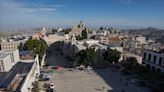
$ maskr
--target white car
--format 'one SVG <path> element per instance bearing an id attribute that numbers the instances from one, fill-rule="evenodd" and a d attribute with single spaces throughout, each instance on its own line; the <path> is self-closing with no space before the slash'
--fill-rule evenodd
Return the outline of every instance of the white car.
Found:
<path id="1" fill-rule="evenodd" d="M 55 89 L 55 86 L 52 82 L 50 85 L 50 89 Z"/>
<path id="2" fill-rule="evenodd" d="M 87 66 L 88 71 L 89 70 L 93 70 L 94 69 L 90 66 Z"/>

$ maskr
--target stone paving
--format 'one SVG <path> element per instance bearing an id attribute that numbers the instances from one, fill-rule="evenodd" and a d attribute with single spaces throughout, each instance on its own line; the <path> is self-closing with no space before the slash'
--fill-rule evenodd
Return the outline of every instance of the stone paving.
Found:
<path id="1" fill-rule="evenodd" d="M 127 78 L 124 76 L 118 71 L 116 71 L 112 72 L 110 68 L 106 68 L 108 69 L 101 69 L 93 71 L 82 71 L 74 70 L 73 72 L 71 71 L 67 71 L 67 69 L 62 72 L 56 72 L 51 78 L 49 82 L 49 83 L 53 82 L 55 84 L 57 92 L 150 92 L 147 88 L 141 87 L 136 87 L 133 83 L 129 82 L 131 81 L 127 82 Z M 46 57 L 46 62 L 51 65 L 53 66 L 58 65 L 66 65 L 68 61 L 64 57 L 59 54 L 59 52 L 53 52 Z M 130 78 L 129 80 L 131 80 Z"/>
<path id="2" fill-rule="evenodd" d="M 59 73 L 53 74 L 55 75 L 51 77 L 51 82 L 53 82 L 56 86 L 56 88 L 57 92 L 123 92 L 124 89 L 124 92 L 149 92 L 147 88 L 139 87 L 137 87 L 133 84 L 129 82 L 128 81 L 128 86 L 126 83 L 126 77 L 123 77 L 121 74 L 122 78 L 120 82 L 120 76 L 119 72 L 115 72 L 115 73 L 110 71 L 110 69 L 103 69 L 98 71 L 98 72 L 105 74 L 106 78 L 102 77 L 100 73 L 100 75 L 93 71 L 80 71 L 78 70 L 70 71 Z M 127 86 L 124 85 L 126 84 Z M 103 87 L 104 85 L 104 89 Z"/>

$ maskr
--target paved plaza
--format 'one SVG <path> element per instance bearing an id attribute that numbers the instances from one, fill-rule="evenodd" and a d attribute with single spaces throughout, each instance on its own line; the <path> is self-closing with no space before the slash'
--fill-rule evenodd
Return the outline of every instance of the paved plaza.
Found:
<path id="1" fill-rule="evenodd" d="M 143 87 L 138 87 L 130 81 L 133 79 L 129 76 L 130 77 L 124 76 L 122 75 L 119 70 L 113 71 L 112 72 L 111 68 L 102 69 L 98 69 L 91 71 L 82 71 L 75 69 L 72 70 L 74 71 L 69 71 L 68 68 L 66 68 L 62 70 L 57 71 L 59 72 L 54 73 L 49 82 L 50 83 L 54 83 L 56 87 L 57 92 L 150 92 L 147 88 Z M 51 65 L 55 66 L 56 65 L 63 65 L 63 66 L 67 64 L 67 62 L 72 62 L 70 61 L 69 61 L 64 57 L 59 54 L 59 52 L 53 52 L 46 58 L 46 62 Z M 127 79 L 128 77 L 128 81 Z"/>
<path id="2" fill-rule="evenodd" d="M 124 92 L 149 92 L 146 88 L 140 87 L 136 87 L 133 83 L 129 82 L 131 81 L 127 82 L 126 77 L 124 77 L 117 72 L 113 73 L 115 72 L 110 71 L 109 67 L 108 69 L 97 70 L 99 73 L 97 74 L 96 72 L 92 71 L 82 71 L 78 70 L 70 71 L 66 71 L 59 73 L 53 74 L 55 75 L 51 77 L 51 82 L 53 82 L 56 86 L 56 88 L 57 92 L 123 92 L 124 89 Z M 99 74 L 100 72 L 102 74 Z M 121 82 L 120 80 L 121 77 Z M 127 84 L 128 82 L 128 86 Z M 126 83 L 126 87 L 125 85 Z M 103 74 L 105 75 L 102 75 Z"/>

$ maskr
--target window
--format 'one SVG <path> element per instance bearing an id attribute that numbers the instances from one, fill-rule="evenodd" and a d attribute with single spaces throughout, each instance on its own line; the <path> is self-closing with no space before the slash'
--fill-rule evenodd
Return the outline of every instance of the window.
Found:
<path id="1" fill-rule="evenodd" d="M 151 59 L 151 54 L 149 54 L 148 61 L 149 63 Z"/>
<path id="2" fill-rule="evenodd" d="M 154 55 L 153 63 L 156 64 L 156 56 Z"/>
<path id="3" fill-rule="evenodd" d="M 159 66 L 163 65 L 162 64 L 162 57 L 160 57 L 159 60 Z"/>

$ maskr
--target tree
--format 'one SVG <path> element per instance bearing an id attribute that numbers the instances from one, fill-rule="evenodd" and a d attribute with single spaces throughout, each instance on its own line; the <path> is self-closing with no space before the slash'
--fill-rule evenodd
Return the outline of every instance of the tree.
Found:
<path id="1" fill-rule="evenodd" d="M 40 40 L 36 40 L 30 39 L 25 43 L 25 48 L 29 50 L 33 51 L 33 53 L 37 53 L 37 51 L 39 51 L 41 47 Z"/>
<path id="2" fill-rule="evenodd" d="M 44 53 L 45 54 L 48 47 L 47 43 L 42 39 L 40 40 L 36 40 L 30 39 L 25 43 L 25 47 L 27 50 L 31 50 L 33 53 L 34 54 L 38 54 L 39 55 L 39 59 L 40 63 L 39 61 L 40 64 L 43 57 Z"/>
<path id="3" fill-rule="evenodd" d="M 127 70 L 137 70 L 138 69 L 138 65 L 139 65 L 136 58 L 134 57 L 130 57 L 126 60 L 124 65 Z"/>
<path id="4" fill-rule="evenodd" d="M 87 39 L 88 38 L 88 34 L 86 28 L 82 31 L 82 39 Z"/>
<path id="5" fill-rule="evenodd" d="M 77 37 L 76 35 L 76 40 L 81 40 L 81 38 L 79 34 Z"/>
<path id="6" fill-rule="evenodd" d="M 66 34 L 68 34 L 71 30 L 72 29 L 67 29 L 69 28 L 65 29 L 62 31 Z"/>
<path id="7" fill-rule="evenodd" d="M 95 49 L 91 48 L 87 48 L 86 50 L 87 62 L 88 60 L 87 64 L 90 65 L 94 63 L 95 63 L 96 55 Z"/>
<path id="8" fill-rule="evenodd" d="M 128 64 L 129 62 L 131 66 L 135 66 L 138 65 L 137 59 L 134 57 L 129 57 L 127 60 Z"/>
<path id="9" fill-rule="evenodd" d="M 82 50 L 78 53 L 77 54 L 76 56 L 77 64 L 82 65 L 80 64 L 85 65 L 91 65 L 95 63 L 96 55 L 96 54 L 95 50 L 91 48 L 87 48 L 86 50 Z"/>
<path id="10" fill-rule="evenodd" d="M 19 50 L 24 50 L 25 48 L 23 43 L 22 44 L 22 41 L 18 47 Z"/>
<path id="11" fill-rule="evenodd" d="M 33 85 L 33 87 L 31 91 L 34 92 L 39 92 L 39 86 L 38 82 L 34 82 Z"/>
<path id="12" fill-rule="evenodd" d="M 121 53 L 115 49 L 116 50 L 113 50 L 109 48 L 107 48 L 107 49 L 104 53 L 103 55 L 104 59 L 111 63 L 117 63 L 120 57 L 121 57 Z"/>

